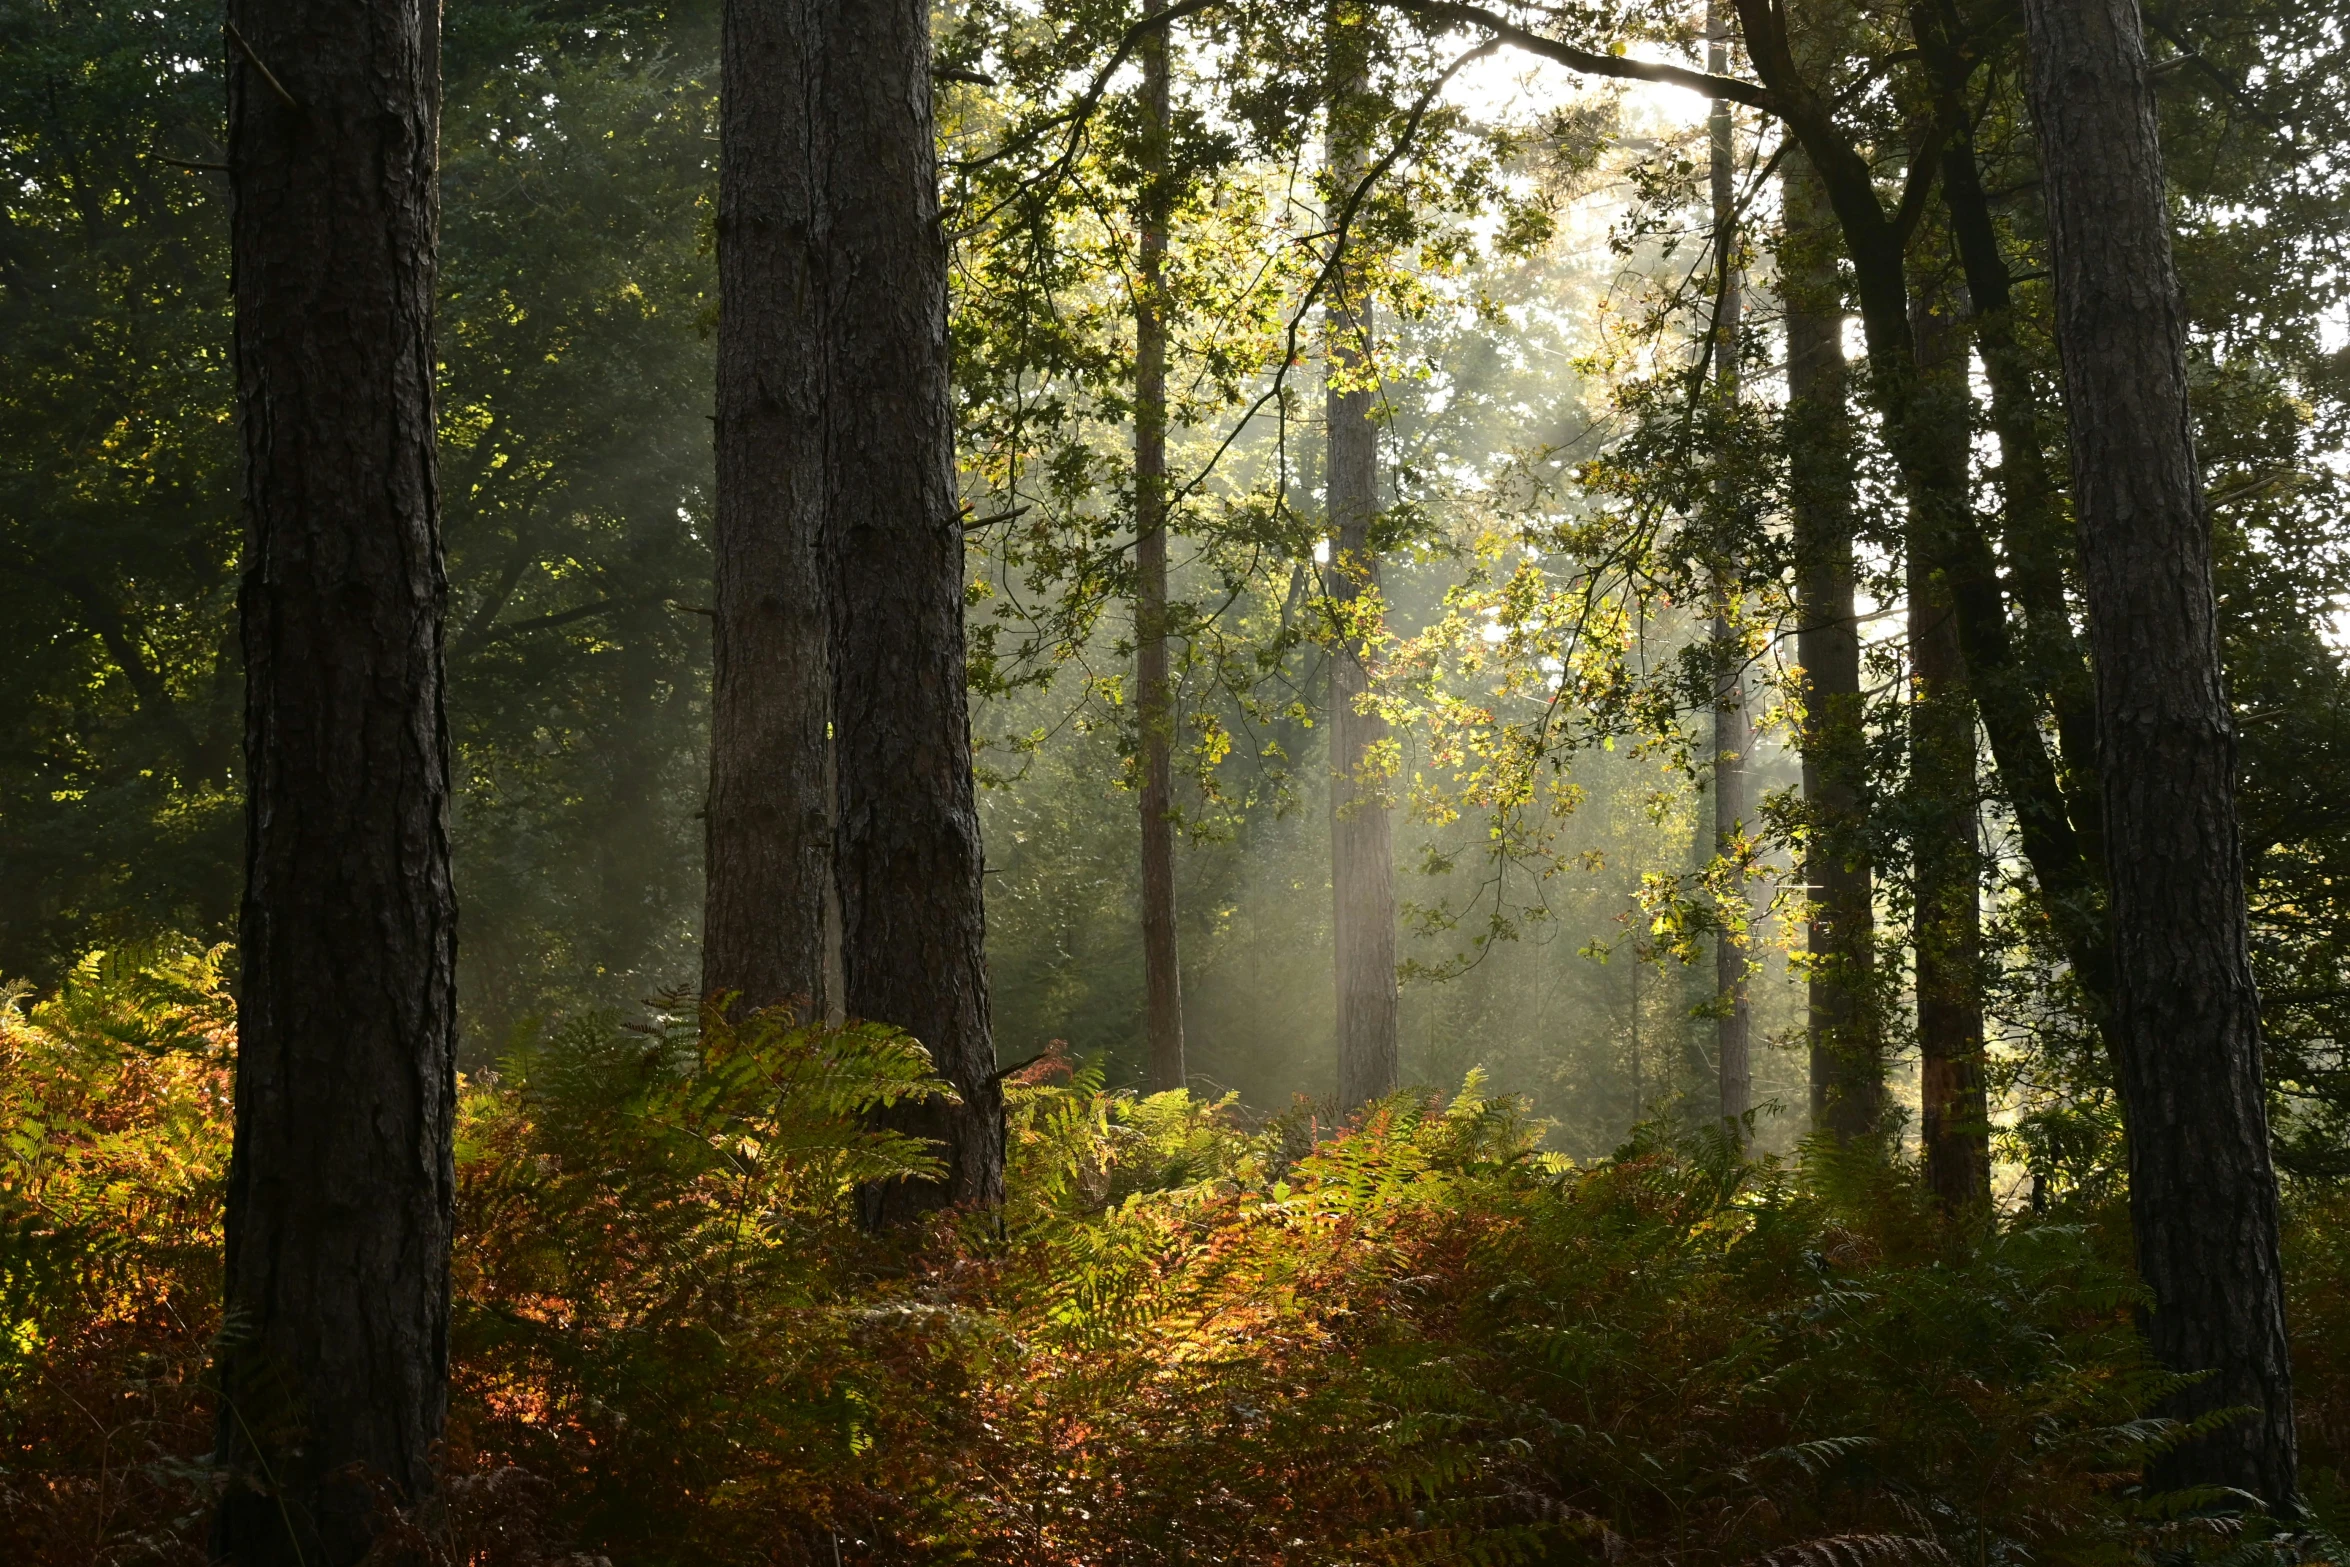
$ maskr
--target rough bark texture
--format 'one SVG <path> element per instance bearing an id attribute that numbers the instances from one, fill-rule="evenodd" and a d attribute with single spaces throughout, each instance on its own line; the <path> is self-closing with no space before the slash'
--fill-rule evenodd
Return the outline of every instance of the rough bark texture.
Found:
<path id="1" fill-rule="evenodd" d="M 1150 31 L 1138 47 L 1143 69 L 1140 230 L 1138 250 L 1135 481 L 1137 589 L 1136 620 L 1140 783 L 1140 818 L 1148 1083 L 1153 1092 L 1184 1087 L 1186 1076 L 1175 895 L 1172 765 L 1174 710 L 1167 635 L 1167 332 L 1162 278 L 1169 236 L 1168 143 L 1170 123 L 1169 52 L 1165 28 Z M 1164 11 L 1164 0 L 1148 0 L 1146 15 Z"/>
<path id="2" fill-rule="evenodd" d="M 2278 1200 L 2265 1123 L 2257 998 L 2248 959 L 2242 859 L 2234 801 L 2235 732 L 2220 665 L 2209 541 L 2187 401 L 2183 311 L 2171 254 L 2151 85 L 2136 6 L 2128 0 L 2026 0 L 2033 64 L 2031 95 L 2041 137 L 2095 685 L 2113 935 L 2114 1027 L 2128 1129 L 2131 1205 L 2139 1266 L 2153 1299 L 2149 1328 L 2156 1354 L 2172 1369 L 2215 1373 L 2177 1398 L 2175 1414 L 2248 1404 L 2256 1412 L 2168 1455 L 2155 1468 L 2160 1483 L 2240 1486 L 2284 1510 L 2295 1504 L 2296 1446 L 2278 1244 Z"/>
<path id="3" fill-rule="evenodd" d="M 1725 901 L 1716 940 L 1716 1062 L 1719 1115 L 1735 1129 L 1751 1107 L 1751 1012 L 1744 931 L 1752 911 L 1743 881 Z M 1741 650 L 1735 645 L 1736 629 L 1727 616 L 1717 612 L 1712 634 L 1723 670 L 1716 684 L 1713 707 L 1714 855 L 1735 861 L 1747 809 L 1747 757 L 1752 746 Z M 1734 126 L 1727 100 L 1714 99 L 1709 120 L 1709 175 L 1718 280 L 1713 369 L 1718 393 L 1725 403 L 1735 397 L 1739 378 L 1738 347 L 1744 301 L 1736 264 Z M 1718 76 L 1729 69 L 1728 17 L 1717 0 L 1707 8 L 1708 68 Z M 1717 604 L 1726 609 L 1738 575 L 1736 561 L 1723 560 L 1715 568 Z"/>
<path id="4" fill-rule="evenodd" d="M 1920 1138 L 1929 1186 L 1946 1213 L 1965 1211 L 1988 1197 L 1989 1124 L 1983 1067 L 1975 715 L 1950 595 L 1920 541 L 1913 541 L 1906 562 L 1911 675 L 1909 817 L 1912 863 L 1916 1016 L 1921 1060 Z M 1949 287 L 1921 287 L 1912 310 L 1920 367 L 1920 404 L 1940 420 L 1946 459 L 1964 466 L 1971 433 L 1964 334 Z"/>
<path id="5" fill-rule="evenodd" d="M 1786 228 L 1780 261 L 1788 346 L 1790 483 L 1799 608 L 1797 655 L 1804 673 L 1803 783 L 1808 829 L 1804 872 L 1811 900 L 1807 929 L 1811 1120 L 1815 1129 L 1850 1137 L 1873 1129 L 1882 1110 L 1882 1064 L 1875 1021 L 1873 873 L 1866 834 L 1868 803 L 1854 579 L 1853 439 L 1843 341 L 1845 311 L 1834 267 L 1838 247 L 1834 219 L 1808 159 L 1798 152 L 1788 158 L 1783 183 Z"/>
<path id="6" fill-rule="evenodd" d="M 771 243 L 793 251 L 794 298 L 775 345 L 822 426 L 810 439 L 821 466 L 804 480 L 820 496 L 831 643 L 841 1004 L 847 1016 L 899 1026 L 924 1042 L 962 1102 L 899 1107 L 890 1123 L 943 1143 L 945 1180 L 869 1187 L 859 1205 L 865 1222 L 883 1226 L 948 1203 L 1000 1200 L 1004 1133 L 983 954 L 982 861 L 965 698 L 962 536 L 954 477 L 948 374 L 946 258 L 936 184 L 927 8 L 914 0 L 776 0 L 771 38 L 779 180 Z"/>
<path id="7" fill-rule="evenodd" d="M 711 771 L 707 816 L 703 988 L 706 995 L 736 994 L 750 1008 L 792 1000 L 820 1016 L 826 1003 L 825 920 L 832 842 L 824 529 L 830 505 L 826 360 L 810 350 L 807 334 L 824 280 L 824 258 L 810 242 L 810 84 L 791 10 L 759 0 L 731 0 L 725 8 L 721 92 L 714 612 Z"/>
<path id="8" fill-rule="evenodd" d="M 1328 332 L 1332 381 L 1326 395 L 1328 508 L 1334 535 L 1329 587 L 1343 628 L 1331 661 L 1331 788 L 1333 931 L 1336 979 L 1339 1103 L 1346 1111 L 1394 1091 L 1399 1075 L 1399 1025 L 1391 823 L 1384 778 L 1376 776 L 1376 753 L 1389 734 L 1384 718 L 1359 709 L 1369 685 L 1363 618 L 1379 600 L 1379 565 L 1370 526 L 1378 511 L 1375 391 L 1369 383 L 1370 304 L 1357 287 L 1354 269 L 1341 263 L 1332 285 Z M 1328 149 L 1337 200 L 1344 202 L 1366 166 L 1349 99 L 1360 74 L 1349 66 L 1333 74 L 1349 87 L 1333 104 Z"/>
<path id="9" fill-rule="evenodd" d="M 355 1470 L 420 1507 L 431 1503 L 430 1454 L 446 1415 L 448 1264 L 453 1199 L 454 905 L 449 874 L 447 734 L 442 707 L 445 577 L 438 530 L 432 339 L 439 64 L 438 7 L 413 0 L 235 0 L 231 7 L 230 166 L 238 395 L 246 458 L 247 557 L 242 599 L 248 798 L 235 1144 L 229 1180 L 218 1453 L 233 1478 L 215 1519 L 214 1551 L 240 1567 L 347 1567 L 369 1553 L 371 1496 Z"/>

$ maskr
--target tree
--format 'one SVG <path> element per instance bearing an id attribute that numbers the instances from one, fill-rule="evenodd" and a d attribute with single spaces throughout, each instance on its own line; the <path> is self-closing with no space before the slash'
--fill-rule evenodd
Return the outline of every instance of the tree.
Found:
<path id="1" fill-rule="evenodd" d="M 1329 598 L 1339 634 L 1330 651 L 1330 813 L 1339 1104 L 1345 1111 L 1392 1093 L 1398 1080 L 1399 1053 L 1392 828 L 1383 769 L 1388 724 L 1370 705 L 1369 651 L 1380 605 L 1378 552 L 1371 528 L 1379 512 L 1375 368 L 1368 272 L 1340 234 L 1330 270 L 1326 412 L 1326 485 L 1330 526 Z M 1369 13 L 1342 6 L 1331 13 L 1331 96 L 1325 142 L 1332 203 L 1343 212 L 1371 167 L 1364 140 L 1376 106 L 1369 98 L 1365 59 Z"/>
<path id="2" fill-rule="evenodd" d="M 1731 867 L 1741 867 L 1747 796 L 1747 758 L 1752 742 L 1745 686 L 1744 649 L 1736 642 L 1731 613 L 1738 568 L 1733 560 L 1719 556 L 1714 564 L 1715 617 L 1712 631 L 1718 663 L 1713 704 L 1713 854 Z M 1751 912 L 1742 869 L 1733 869 L 1735 895 L 1726 901 L 1716 934 L 1716 1056 L 1719 1116 L 1736 1132 L 1752 1105 L 1751 1016 L 1744 934 Z M 1726 406 L 1737 397 L 1743 295 L 1735 257 L 1737 251 L 1733 117 L 1727 99 L 1713 99 L 1708 123 L 1709 181 L 1717 275 L 1713 360 L 1717 394 Z M 1730 56 L 1729 20 L 1718 3 L 1710 3 L 1706 16 L 1708 69 L 1716 75 L 1726 73 Z"/>
<path id="3" fill-rule="evenodd" d="M 2242 1405 L 2253 1411 L 2171 1451 L 2156 1468 L 2167 1483 L 2239 1486 L 2283 1513 L 2296 1508 L 2297 1457 L 2278 1235 L 2278 1198 L 2268 1144 L 2257 997 L 2247 949 L 2244 869 L 2235 804 L 2235 726 L 2221 669 L 2208 520 L 2190 421 L 2182 299 L 2172 257 L 2151 79 L 2136 7 L 2113 0 L 2028 0 L 2033 106 L 2040 134 L 2092 658 L 2113 934 L 2113 1034 L 2128 1121 L 2131 1213 L 2140 1269 L 2152 1296 L 2149 1330 L 2158 1357 L 2177 1372 L 2211 1373 L 2172 1400 L 2182 1416 Z"/>
<path id="4" fill-rule="evenodd" d="M 959 1099 L 897 1108 L 895 1125 L 944 1144 L 943 1182 L 892 1182 L 866 1189 L 861 1206 L 866 1222 L 886 1225 L 949 1202 L 993 1203 L 1002 1196 L 1004 1119 L 991 1035 L 983 943 L 982 860 L 965 692 L 964 549 L 948 383 L 947 277 L 933 133 L 929 9 L 912 0 L 842 0 L 842 4 L 785 12 L 777 37 L 778 112 L 787 175 L 779 240 L 798 248 L 802 278 L 781 346 L 811 379 L 821 420 L 821 464 L 807 478 L 823 506 L 837 812 L 833 856 L 841 919 L 841 1005 L 849 1016 L 902 1028 L 926 1045 Z"/>
<path id="5" fill-rule="evenodd" d="M 1988 1197 L 1989 1119 L 1984 1080 L 1975 715 L 1948 587 L 1933 567 L 1932 539 L 1912 538 L 1905 556 L 1910 664 L 1908 826 L 1911 845 L 1912 939 L 1920 1061 L 1920 1139 L 1929 1185 L 1945 1211 L 1959 1213 Z M 1929 410 L 1949 451 L 1944 460 L 1964 470 L 1971 431 L 1963 330 L 1948 286 L 1928 283 L 1913 296 L 1913 329 L 1918 343 L 1921 409 Z"/>
<path id="6" fill-rule="evenodd" d="M 1873 1129 L 1882 1113 L 1882 1062 L 1874 1024 L 1874 882 L 1866 831 L 1868 806 L 1867 756 L 1855 598 L 1853 436 L 1847 400 L 1843 302 L 1836 272 L 1837 235 L 1824 193 L 1807 158 L 1799 150 L 1789 155 L 1783 183 L 1784 233 L 1780 255 L 1789 385 L 1786 420 L 1799 660 L 1803 673 L 1802 768 L 1806 815 L 1803 870 L 1810 906 L 1807 928 L 1810 1115 L 1814 1128 L 1850 1138 Z"/>
<path id="7" fill-rule="evenodd" d="M 11 739 L 0 751 L 0 856 L 15 892 L 0 903 L 0 972 L 47 978 L 79 947 L 140 939 L 158 926 L 224 935 L 235 918 L 240 802 L 234 774 L 240 720 L 233 626 L 238 523 L 227 275 L 227 187 L 217 139 L 221 76 L 206 62 L 218 47 L 218 18 L 175 7 L 147 13 L 67 5 L 11 13 L 0 63 L 0 224 L 9 252 L 0 270 L 0 602 L 0 702 L 10 714 Z"/>
<path id="8" fill-rule="evenodd" d="M 442 653 L 445 584 L 438 527 L 432 339 L 439 75 L 439 8 L 404 0 L 338 6 L 302 0 L 238 0 L 227 18 L 235 321 L 248 531 L 243 600 L 248 798 L 235 1144 L 230 1175 L 217 1453 L 233 1478 L 217 1512 L 215 1551 L 240 1566 L 342 1567 L 370 1554 L 376 1483 L 409 1505 L 428 1502 L 447 1398 L 455 954 Z"/>
<path id="9" fill-rule="evenodd" d="M 1140 108 L 1134 432 L 1135 599 L 1141 876 L 1148 1084 L 1154 1092 L 1182 1088 L 1186 1080 L 1174 870 L 1174 810 L 1172 766 L 1174 692 L 1169 673 L 1167 399 L 1168 311 L 1165 277 L 1173 199 L 1169 161 L 1171 122 L 1168 27 L 1152 28 L 1139 43 L 1144 75 Z M 1146 16 L 1163 11 L 1164 0 L 1146 0 Z"/>
<path id="10" fill-rule="evenodd" d="M 834 478 L 826 463 L 836 424 L 826 346 L 810 343 L 811 314 L 834 286 L 830 257 L 810 239 L 825 193 L 810 187 L 805 165 L 813 135 L 800 76 L 809 65 L 805 18 L 776 5 L 737 0 L 726 6 L 722 49 L 717 392 L 712 701 L 702 985 L 705 996 L 737 995 L 750 1007 L 793 1000 L 821 1016 L 826 1003 L 826 917 L 832 850 L 829 633 L 823 549 Z"/>

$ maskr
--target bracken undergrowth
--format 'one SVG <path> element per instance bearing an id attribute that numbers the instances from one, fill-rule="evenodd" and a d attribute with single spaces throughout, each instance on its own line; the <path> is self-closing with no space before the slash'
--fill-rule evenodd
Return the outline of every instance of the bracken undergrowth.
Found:
<path id="1" fill-rule="evenodd" d="M 2178 1428 L 2151 1413 L 2175 1383 L 2144 1359 L 2121 1216 L 2101 1208 L 1950 1223 L 1884 1149 L 1808 1146 L 1794 1162 L 1743 1159 L 1725 1138 L 1649 1128 L 1611 1159 L 1580 1168 L 1543 1152 L 1521 1106 L 1480 1092 L 1400 1095 L 1335 1128 L 1308 1107 L 1254 1124 L 1231 1102 L 1107 1092 L 1097 1072 L 1051 1056 L 1013 1079 L 1008 1205 L 877 1238 L 852 1222 L 857 1185 L 928 1169 L 932 1151 L 870 1122 L 875 1105 L 944 1091 L 917 1044 L 884 1030 L 804 1028 L 777 1014 L 730 1025 L 672 1009 L 641 1024 L 581 1020 L 461 1085 L 453 1404 L 440 1504 L 392 1531 L 428 1558 L 487 1567 L 702 1564 L 1555 1563 L 1878 1567 L 2338 1561 L 2350 1427 L 2350 1203 L 2331 1191 L 2294 1192 L 2289 1262 L 2310 1519 L 2287 1527 L 2246 1515 L 2233 1497 L 2145 1494 L 2138 1472 Z M 57 998 L 0 1004 L 0 1559 L 27 1566 L 203 1562 L 219 1244 L 235 1028 L 220 952 L 170 947 L 90 958 Z"/>

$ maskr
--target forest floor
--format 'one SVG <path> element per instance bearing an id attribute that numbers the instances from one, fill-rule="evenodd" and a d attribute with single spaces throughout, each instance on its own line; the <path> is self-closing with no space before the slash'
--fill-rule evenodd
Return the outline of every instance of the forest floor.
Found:
<path id="1" fill-rule="evenodd" d="M 2159 1414 L 2176 1383 L 2143 1358 L 2122 1210 L 2109 1192 L 2062 1193 L 2044 1211 L 1941 1217 L 1910 1168 L 1878 1149 L 1808 1145 L 1795 1160 L 1744 1160 L 1720 1138 L 1650 1131 L 1587 1167 L 1542 1153 L 1521 1108 L 1478 1091 L 1397 1097 L 1332 1136 L 1309 1107 L 1252 1124 L 1229 1102 L 1118 1093 L 1056 1058 L 1015 1079 L 1008 1203 L 880 1238 L 856 1230 L 846 1200 L 857 1181 L 919 1159 L 858 1112 L 919 1078 L 920 1057 L 879 1032 L 798 1031 L 775 1020 L 707 1032 L 664 1025 L 575 1024 L 462 1088 L 452 1401 L 443 1508 L 416 1520 L 447 1562 L 546 1563 L 1645 1561 L 1824 1567 L 2198 1559 L 2339 1560 L 2350 1430 L 2350 1202 L 2339 1191 L 2290 1191 L 2289 1263 L 2304 1474 L 2316 1521 L 2286 1532 L 2223 1495 L 2148 1495 L 2139 1471 L 2180 1429 Z M 197 1562 L 216 1476 L 206 1465 L 233 1030 L 215 954 L 85 968 L 64 996 L 0 1021 L 0 1198 L 7 1206 L 0 1554 L 14 1564 Z"/>

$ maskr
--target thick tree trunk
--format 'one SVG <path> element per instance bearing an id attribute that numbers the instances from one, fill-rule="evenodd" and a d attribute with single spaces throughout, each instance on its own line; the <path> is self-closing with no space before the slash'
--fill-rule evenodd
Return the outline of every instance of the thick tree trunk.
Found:
<path id="1" fill-rule="evenodd" d="M 2128 1129 L 2131 1205 L 2139 1266 L 2153 1298 L 2149 1332 L 2158 1357 L 2174 1370 L 2214 1372 L 2173 1401 L 2179 1415 L 2244 1404 L 2256 1412 L 2170 1453 L 2155 1466 L 2160 1483 L 2239 1486 L 2284 1511 L 2295 1504 L 2297 1454 L 2278 1245 L 2278 1196 L 2268 1148 L 2257 999 L 2248 958 L 2242 857 L 2234 800 L 2235 732 L 2220 663 L 2208 533 L 2188 407 L 2183 310 L 2171 252 L 2151 86 L 2136 6 L 2127 0 L 2027 0 L 2035 110 L 2043 155 L 2095 685 L 2113 934 L 2114 1026 Z"/>
<path id="2" fill-rule="evenodd" d="M 215 1520 L 214 1551 L 240 1567 L 347 1567 L 370 1552 L 371 1481 L 424 1509 L 434 1494 L 430 1457 L 445 1420 L 453 1182 L 454 932 L 442 654 L 446 586 L 438 527 L 432 345 L 439 71 L 438 7 L 411 0 L 233 0 L 229 14 L 235 332 L 249 530 L 242 601 L 248 798 L 235 1142 L 230 1174 L 217 1452 L 232 1478 Z"/>
<path id="3" fill-rule="evenodd" d="M 1172 761 L 1174 710 L 1167 635 L 1167 334 L 1163 274 L 1169 235 L 1168 142 L 1170 131 L 1169 47 L 1165 28 L 1151 30 L 1139 46 L 1143 71 L 1135 435 L 1136 607 L 1141 854 L 1149 1088 L 1155 1092 L 1182 1088 L 1186 1077 L 1175 896 Z M 1164 10 L 1164 0 L 1147 0 L 1146 15 Z"/>
<path id="4" fill-rule="evenodd" d="M 747 1008 L 789 1001 L 820 1017 L 826 1004 L 825 920 L 832 840 L 824 532 L 830 505 L 826 360 L 809 349 L 810 308 L 826 285 L 825 257 L 806 240 L 820 201 L 803 158 L 813 139 L 802 18 L 778 5 L 732 0 L 725 9 L 722 57 L 718 250 L 720 301 L 717 363 L 714 654 L 703 956 L 703 992 L 737 995 Z"/>
<path id="5" fill-rule="evenodd" d="M 1721 667 L 1713 702 L 1713 846 L 1716 857 L 1735 861 L 1747 809 L 1747 758 L 1752 745 L 1741 649 L 1735 645 L 1736 630 L 1726 613 L 1738 573 L 1734 559 L 1716 563 L 1714 642 Z M 1752 914 L 1743 880 L 1721 910 L 1716 942 L 1716 1059 L 1719 1115 L 1737 1136 L 1751 1105 L 1751 1011 L 1744 930 Z M 1739 379 L 1738 347 L 1743 309 L 1742 281 L 1736 266 L 1734 124 L 1727 100 L 1714 99 L 1709 120 L 1709 176 L 1718 276 L 1713 367 L 1718 395 L 1726 406 L 1735 398 Z M 1708 68 L 1718 75 L 1729 69 L 1729 17 L 1718 1 L 1707 8 Z"/>
<path id="6" fill-rule="evenodd" d="M 1949 593 L 1929 562 L 1926 540 L 1913 541 L 1906 562 L 1911 673 L 1909 814 L 1911 831 L 1916 1014 L 1921 1058 L 1921 1144 L 1929 1186 L 1945 1212 L 1964 1212 L 1987 1198 L 1989 1174 L 1988 1113 L 1983 1068 L 1975 716 Z M 1912 313 L 1918 346 L 1920 405 L 1939 423 L 1946 459 L 1964 468 L 1971 435 L 1965 341 L 1948 288 L 1921 288 Z"/>
<path id="7" fill-rule="evenodd" d="M 1333 916 L 1340 1107 L 1347 1111 L 1393 1092 L 1399 1078 L 1399 1027 L 1391 824 L 1385 779 L 1376 775 L 1376 755 L 1389 734 L 1385 719 L 1360 707 L 1369 689 L 1366 618 L 1379 598 L 1379 563 L 1370 532 L 1377 510 L 1377 435 L 1370 355 L 1371 307 L 1357 269 L 1342 260 L 1332 284 L 1328 327 L 1331 382 L 1326 394 L 1328 507 L 1334 535 L 1329 589 L 1343 627 L 1331 660 L 1331 796 Z M 1360 90 L 1360 71 L 1349 66 L 1333 73 L 1342 86 L 1332 105 L 1327 150 L 1336 201 L 1344 203 L 1366 169 L 1352 96 Z"/>
<path id="8" fill-rule="evenodd" d="M 913 0 L 782 0 L 757 32 L 769 82 L 777 178 L 767 236 L 793 256 L 775 265 L 789 283 L 788 308 L 777 313 L 771 372 L 787 370 L 787 411 L 816 425 L 804 435 L 811 470 L 791 477 L 820 515 L 830 638 L 841 1007 L 850 1017 L 898 1026 L 924 1043 L 961 1102 L 897 1107 L 889 1124 L 941 1143 L 946 1178 L 867 1188 L 860 1217 L 878 1227 L 951 1203 L 1000 1200 L 1004 1134 L 983 955 L 982 860 L 965 697 L 962 544 L 948 387 L 946 259 L 936 184 L 927 8 Z M 753 23 L 736 17 L 731 36 L 749 42 Z"/>
<path id="9" fill-rule="evenodd" d="M 1783 184 L 1786 231 L 1780 259 L 1787 338 L 1789 397 L 1786 417 L 1798 596 L 1798 658 L 1804 672 L 1803 783 L 1808 832 L 1804 870 L 1811 901 L 1807 930 L 1811 1118 L 1814 1128 L 1846 1138 L 1873 1130 L 1882 1112 L 1882 1068 L 1874 998 L 1874 892 L 1867 836 L 1868 796 L 1855 596 L 1853 446 L 1843 336 L 1845 312 L 1835 266 L 1839 245 L 1834 219 L 1808 159 L 1798 152 L 1788 158 Z"/>

